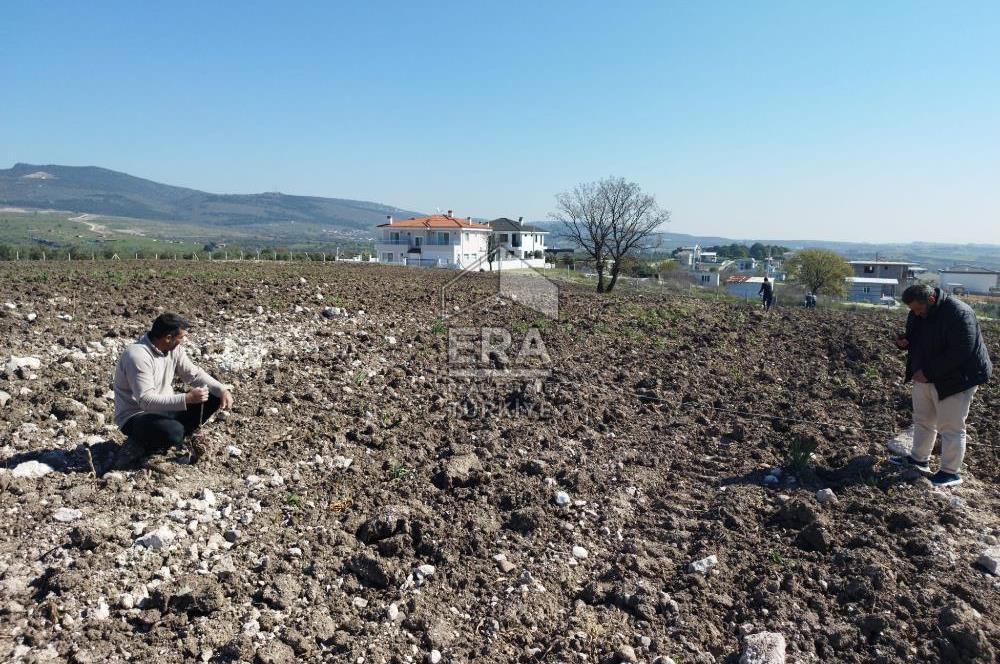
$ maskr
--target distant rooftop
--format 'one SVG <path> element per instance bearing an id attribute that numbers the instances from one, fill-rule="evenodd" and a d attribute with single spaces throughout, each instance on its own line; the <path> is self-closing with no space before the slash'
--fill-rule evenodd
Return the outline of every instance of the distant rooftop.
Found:
<path id="1" fill-rule="evenodd" d="M 467 219 L 463 219 L 454 217 L 449 214 L 446 215 L 438 214 L 425 217 L 416 217 L 404 220 L 394 220 L 390 223 L 381 224 L 377 227 L 384 228 L 390 227 L 395 228 L 459 228 L 471 230 L 490 230 L 489 226 L 477 223 Z"/>
<path id="2" fill-rule="evenodd" d="M 848 263 L 854 265 L 882 265 L 905 266 L 916 266 L 914 262 L 893 261 L 875 260 L 853 260 Z"/>
<path id="3" fill-rule="evenodd" d="M 525 224 L 520 221 L 516 221 L 508 218 L 499 218 L 488 222 L 489 226 L 495 231 L 506 232 L 544 233 L 548 233 L 536 226 Z"/>
<path id="4" fill-rule="evenodd" d="M 1000 271 L 992 270 L 985 268 L 966 266 L 954 266 L 956 267 L 938 270 L 939 274 L 990 274 L 995 275 L 1000 274 Z"/>

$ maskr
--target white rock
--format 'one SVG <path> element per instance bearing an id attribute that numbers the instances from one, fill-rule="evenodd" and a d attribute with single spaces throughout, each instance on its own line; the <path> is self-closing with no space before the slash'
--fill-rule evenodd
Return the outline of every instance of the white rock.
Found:
<path id="1" fill-rule="evenodd" d="M 688 567 L 688 573 L 697 573 L 706 574 L 711 569 L 718 565 L 718 561 L 716 555 L 711 555 L 707 557 L 690 563 Z"/>
<path id="2" fill-rule="evenodd" d="M 433 575 L 436 570 L 435 566 L 428 564 L 425 564 L 418 566 L 416 571 L 423 577 L 428 577 Z"/>
<path id="3" fill-rule="evenodd" d="M 110 615 L 109 607 L 102 596 L 98 601 L 97 607 L 88 611 L 88 616 L 96 620 L 106 620 Z"/>
<path id="4" fill-rule="evenodd" d="M 228 445 L 226 448 L 227 453 L 232 457 L 237 457 L 241 456 L 242 452 L 239 448 L 233 445 Z"/>
<path id="5" fill-rule="evenodd" d="M 386 342 L 390 345 L 396 345 L 397 341 L 395 337 L 393 336 L 386 336 L 385 338 Z"/>
<path id="6" fill-rule="evenodd" d="M 175 533 L 171 530 L 169 526 L 164 525 L 159 528 L 137 539 L 135 543 L 140 546 L 154 550 L 159 550 L 164 548 L 170 544 L 175 538 Z"/>
<path id="7" fill-rule="evenodd" d="M 269 482 L 272 486 L 277 487 L 284 485 L 284 479 L 279 473 L 274 473 L 270 478 Z"/>
<path id="8" fill-rule="evenodd" d="M 391 603 L 388 607 L 387 612 L 387 616 L 390 621 L 395 621 L 399 616 L 399 609 L 397 603 Z"/>
<path id="9" fill-rule="evenodd" d="M 978 557 L 977 564 L 985 569 L 992 574 L 1000 576 L 1000 547 L 989 547 Z"/>
<path id="10" fill-rule="evenodd" d="M 563 491 L 558 491 L 555 495 L 554 499 L 556 504 L 562 506 L 566 506 L 570 504 L 571 500 L 569 494 Z"/>
<path id="11" fill-rule="evenodd" d="M 61 507 L 54 511 L 52 516 L 57 521 L 66 523 L 79 519 L 83 516 L 81 510 L 65 507 Z"/>
<path id="12" fill-rule="evenodd" d="M 436 649 L 430 651 L 427 657 L 427 661 L 431 664 L 438 664 L 442 661 L 442 656 L 441 652 Z"/>
<path id="13" fill-rule="evenodd" d="M 352 602 L 355 607 L 360 609 L 361 608 L 366 608 L 368 604 L 368 600 L 364 598 L 360 597 L 355 597 Z"/>
<path id="14" fill-rule="evenodd" d="M 207 506 L 211 507 L 216 505 L 217 501 L 216 497 L 213 491 L 208 488 L 204 488 L 201 493 L 201 498 Z"/>
<path id="15" fill-rule="evenodd" d="M 580 546 L 573 546 L 572 550 L 572 554 L 574 558 L 582 560 L 588 558 L 589 554 L 588 550 L 584 547 Z"/>
<path id="16" fill-rule="evenodd" d="M 28 315 L 27 313 L 26 319 L 30 322 L 34 322 L 37 318 L 37 314 L 33 313 L 29 313 Z"/>
<path id="17" fill-rule="evenodd" d="M 5 406 L 12 398 L 10 394 L 6 391 L 0 390 L 0 407 Z"/>
<path id="18" fill-rule="evenodd" d="M 34 460 L 21 463 L 12 470 L 13 477 L 32 478 L 39 478 L 53 471 L 52 467 L 48 465 Z"/>
<path id="19" fill-rule="evenodd" d="M 5 304 L 4 302 L 4 307 L 10 310 L 14 310 L 18 307 L 17 306 L 16 304 L 10 302 L 6 302 Z"/>
<path id="20" fill-rule="evenodd" d="M 119 603 L 122 609 L 128 610 L 134 608 L 136 601 L 134 596 L 130 593 L 126 592 L 121 595 L 119 599 Z"/>
<path id="21" fill-rule="evenodd" d="M 343 469 L 347 469 L 351 466 L 353 462 L 353 458 L 349 458 L 339 455 L 335 455 L 331 460 L 332 465 L 336 468 Z"/>
<path id="22" fill-rule="evenodd" d="M 8 373 L 13 373 L 19 369 L 24 368 L 30 370 L 38 370 L 41 366 L 41 360 L 36 357 L 20 357 L 12 356 L 5 365 Z"/>
<path id="23" fill-rule="evenodd" d="M 764 632 L 750 635 L 745 638 L 744 649 L 738 664 L 785 664 L 785 655 L 786 643 L 782 634 L 774 632 Z"/>
<path id="24" fill-rule="evenodd" d="M 816 496 L 817 501 L 821 504 L 828 504 L 826 503 L 834 504 L 838 502 L 838 498 L 832 489 L 827 488 L 817 491 Z"/>

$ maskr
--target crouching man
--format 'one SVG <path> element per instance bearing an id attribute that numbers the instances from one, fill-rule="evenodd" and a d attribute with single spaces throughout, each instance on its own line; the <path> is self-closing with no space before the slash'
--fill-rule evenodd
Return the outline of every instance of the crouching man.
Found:
<path id="1" fill-rule="evenodd" d="M 910 309 L 904 334 L 896 338 L 897 347 L 908 351 L 905 380 L 912 380 L 913 442 L 911 453 L 908 457 L 891 457 L 890 462 L 917 468 L 920 472 L 930 473 L 929 458 L 938 433 L 941 437 L 941 463 L 939 471 L 930 478 L 936 486 L 950 486 L 962 483 L 960 472 L 966 449 L 966 420 L 977 388 L 989 380 L 992 373 L 992 365 L 974 312 L 967 304 L 941 290 L 923 284 L 907 287 L 901 298 Z"/>
<path id="2" fill-rule="evenodd" d="M 128 438 L 113 462 L 115 468 L 131 467 L 146 454 L 179 445 L 220 408 L 226 410 L 232 407 L 233 399 L 229 391 L 220 383 L 190 361 L 181 345 L 187 337 L 190 324 L 180 315 L 165 313 L 156 318 L 147 334 L 126 348 L 118 362 L 114 375 L 115 423 Z M 172 388 L 175 376 L 193 388 L 186 393 L 175 393 Z M 202 451 L 195 449 L 191 458 L 195 460 Z"/>

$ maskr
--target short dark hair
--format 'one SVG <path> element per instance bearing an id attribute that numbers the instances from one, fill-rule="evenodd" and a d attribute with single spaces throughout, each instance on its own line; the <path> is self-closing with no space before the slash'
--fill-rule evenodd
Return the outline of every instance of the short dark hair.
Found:
<path id="1" fill-rule="evenodd" d="M 913 302 L 928 303 L 929 298 L 935 296 L 935 290 L 927 284 L 916 284 L 910 286 L 904 290 L 901 297 L 902 301 L 907 305 Z"/>
<path id="2" fill-rule="evenodd" d="M 176 335 L 182 330 L 189 330 L 191 326 L 187 320 L 178 314 L 170 313 L 163 313 L 154 320 L 148 335 L 152 339 L 159 339 L 169 335 Z"/>

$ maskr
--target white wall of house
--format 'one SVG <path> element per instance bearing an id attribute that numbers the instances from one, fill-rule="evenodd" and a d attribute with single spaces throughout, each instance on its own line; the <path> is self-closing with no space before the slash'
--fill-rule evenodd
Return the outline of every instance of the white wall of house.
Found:
<path id="1" fill-rule="evenodd" d="M 997 288 L 999 273 L 987 273 L 953 272 L 942 270 L 939 274 L 939 286 L 949 292 L 959 285 L 968 293 L 989 294 L 991 288 Z"/>
<path id="2" fill-rule="evenodd" d="M 468 267 L 484 257 L 488 249 L 489 230 L 452 228 L 448 229 L 397 228 L 385 227 L 380 229 L 380 236 L 375 248 L 379 262 L 387 263 L 417 265 L 437 265 L 447 267 Z"/>
<path id="3" fill-rule="evenodd" d="M 698 285 L 708 287 L 716 287 L 720 285 L 721 279 L 720 280 L 721 274 L 719 271 L 695 271 L 691 273 Z"/>
<path id="4" fill-rule="evenodd" d="M 546 232 L 516 232 L 494 231 L 498 248 L 502 248 L 504 257 L 512 256 L 523 259 L 534 259 L 534 253 L 540 250 L 543 254 L 542 260 L 544 263 L 545 240 Z"/>

